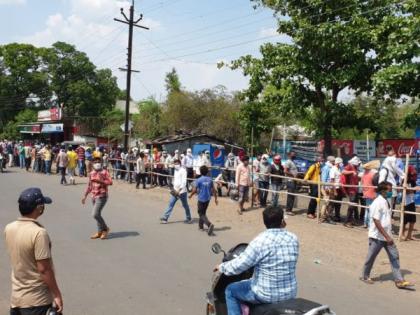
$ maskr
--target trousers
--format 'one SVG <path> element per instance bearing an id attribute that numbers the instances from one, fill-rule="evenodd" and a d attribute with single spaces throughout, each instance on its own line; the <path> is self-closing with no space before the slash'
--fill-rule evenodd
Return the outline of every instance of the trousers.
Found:
<path id="1" fill-rule="evenodd" d="M 102 211 L 107 202 L 108 197 L 104 196 L 105 197 L 99 197 L 95 199 L 93 199 L 93 209 L 92 214 L 93 218 L 97 221 L 98 232 L 106 231 L 108 228 L 102 216 Z"/>

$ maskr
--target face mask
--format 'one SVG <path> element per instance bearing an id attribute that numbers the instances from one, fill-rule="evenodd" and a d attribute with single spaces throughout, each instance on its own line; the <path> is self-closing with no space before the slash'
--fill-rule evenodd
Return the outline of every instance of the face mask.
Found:
<path id="1" fill-rule="evenodd" d="M 174 165 L 175 170 L 179 170 L 181 166 L 179 164 L 175 164 L 177 165 Z"/>
<path id="2" fill-rule="evenodd" d="M 388 191 L 386 195 L 386 199 L 389 199 L 393 197 L 393 192 L 392 191 Z"/>
<path id="3" fill-rule="evenodd" d="M 101 164 L 99 163 L 95 163 L 93 166 L 94 170 L 99 171 L 101 168 Z"/>

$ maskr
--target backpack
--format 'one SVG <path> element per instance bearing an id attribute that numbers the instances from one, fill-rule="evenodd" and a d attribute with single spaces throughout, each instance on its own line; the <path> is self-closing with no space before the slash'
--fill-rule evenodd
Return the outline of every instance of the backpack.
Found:
<path id="1" fill-rule="evenodd" d="M 379 183 L 380 171 L 376 173 L 373 177 L 372 182 L 373 186 L 378 186 Z M 386 175 L 384 181 L 388 181 L 387 180 L 389 174 L 389 170 L 386 168 L 382 168 L 386 170 Z"/>

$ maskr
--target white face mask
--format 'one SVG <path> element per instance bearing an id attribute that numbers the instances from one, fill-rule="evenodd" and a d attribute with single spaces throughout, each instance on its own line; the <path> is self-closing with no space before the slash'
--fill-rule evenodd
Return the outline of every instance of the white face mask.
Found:
<path id="1" fill-rule="evenodd" d="M 179 170 L 181 166 L 179 164 L 175 164 L 174 166 L 175 170 Z"/>
<path id="2" fill-rule="evenodd" d="M 98 171 L 101 170 L 101 164 L 100 163 L 97 163 L 93 164 L 93 166 L 94 170 Z"/>

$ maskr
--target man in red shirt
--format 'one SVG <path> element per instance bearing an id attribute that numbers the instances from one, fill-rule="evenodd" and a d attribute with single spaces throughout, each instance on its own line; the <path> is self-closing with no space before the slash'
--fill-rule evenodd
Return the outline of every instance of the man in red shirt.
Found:
<path id="1" fill-rule="evenodd" d="M 85 204 L 86 199 L 89 194 L 91 194 L 93 203 L 93 208 L 92 215 L 97 222 L 98 229 L 97 233 L 93 234 L 90 239 L 99 239 L 97 238 L 105 239 L 107 238 L 110 230 L 103 218 L 101 214 L 104 207 L 108 199 L 108 186 L 112 185 L 112 180 L 107 170 L 102 168 L 101 162 L 100 158 L 94 158 L 93 171 L 89 175 L 89 181 L 88 186 L 82 199 L 82 204 Z"/>
<path id="2" fill-rule="evenodd" d="M 77 153 L 78 157 L 78 162 L 79 176 L 82 177 L 86 175 L 85 172 L 86 168 L 85 167 L 85 149 L 81 146 L 80 146 L 74 151 Z"/>
<path id="3" fill-rule="evenodd" d="M 344 187 L 344 190 L 350 202 L 354 204 L 357 204 L 359 200 L 358 193 L 359 176 L 358 175 L 358 168 L 362 161 L 355 155 L 348 163 L 345 167 L 342 173 L 345 178 L 345 184 L 353 186 L 351 187 Z M 356 205 L 352 205 L 348 207 L 347 213 L 347 217 L 346 221 L 344 225 L 349 228 L 352 228 L 355 222 L 355 218 L 358 217 L 358 211 Z"/>

